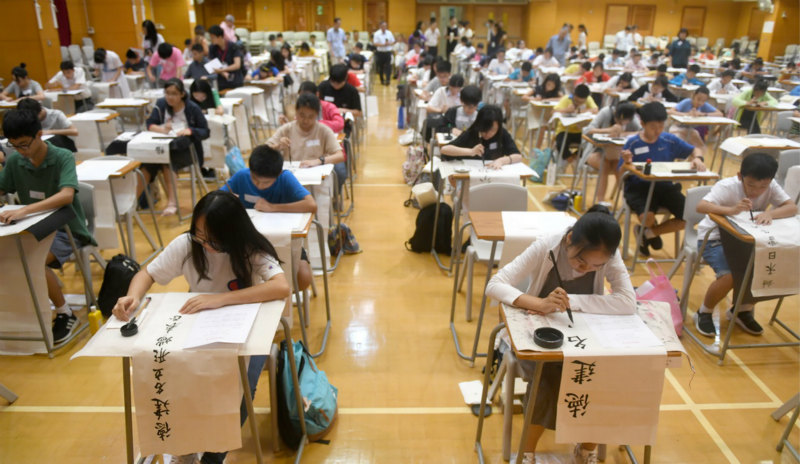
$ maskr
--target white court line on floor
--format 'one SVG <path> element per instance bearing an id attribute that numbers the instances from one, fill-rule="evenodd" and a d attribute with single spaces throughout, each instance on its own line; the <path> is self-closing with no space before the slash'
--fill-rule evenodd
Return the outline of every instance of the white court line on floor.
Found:
<path id="1" fill-rule="evenodd" d="M 782 404 L 780 399 L 748 366 L 737 356 L 733 350 L 731 350 L 726 353 L 744 372 L 772 401 Z"/>

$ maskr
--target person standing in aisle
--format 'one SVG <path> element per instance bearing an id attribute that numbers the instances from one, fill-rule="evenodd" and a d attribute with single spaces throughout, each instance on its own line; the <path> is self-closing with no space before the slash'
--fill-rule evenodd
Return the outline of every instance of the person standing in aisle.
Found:
<path id="1" fill-rule="evenodd" d="M 447 36 L 447 40 L 446 53 L 445 58 L 449 60 L 451 54 L 455 48 L 458 43 L 459 37 L 459 25 L 457 20 L 454 16 L 450 16 L 450 23 L 447 28 L 446 32 Z"/>
<path id="2" fill-rule="evenodd" d="M 426 47 L 428 51 L 432 56 L 437 57 L 438 55 L 438 47 L 440 36 L 440 31 L 435 17 L 431 17 L 429 27 L 425 32 L 426 42 Z"/>
<path id="3" fill-rule="evenodd" d="M 332 65 L 343 62 L 346 54 L 345 47 L 345 32 L 341 27 L 341 18 L 338 17 L 334 19 L 334 26 L 327 30 L 326 38 L 329 46 L 331 63 Z"/>
<path id="4" fill-rule="evenodd" d="M 393 34 L 388 30 L 386 21 L 380 21 L 379 28 L 373 35 L 373 44 L 377 47 L 376 58 L 376 64 L 381 83 L 383 85 L 390 85 L 391 79 L 392 48 L 395 42 Z"/>

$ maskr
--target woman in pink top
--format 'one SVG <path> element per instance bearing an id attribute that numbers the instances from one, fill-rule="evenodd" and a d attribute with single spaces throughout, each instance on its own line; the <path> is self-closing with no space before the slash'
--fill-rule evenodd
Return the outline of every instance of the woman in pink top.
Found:
<path id="1" fill-rule="evenodd" d="M 148 79 L 152 82 L 157 82 L 154 71 L 157 66 L 161 65 L 161 70 L 159 76 L 160 81 L 164 82 L 172 78 L 181 78 L 180 68 L 186 64 L 181 51 L 167 42 L 158 45 L 157 53 L 152 57 L 146 70 Z"/>

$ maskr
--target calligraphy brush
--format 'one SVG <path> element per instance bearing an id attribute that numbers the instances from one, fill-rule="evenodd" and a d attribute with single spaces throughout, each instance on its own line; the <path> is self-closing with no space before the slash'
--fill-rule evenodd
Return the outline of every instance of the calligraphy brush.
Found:
<path id="1" fill-rule="evenodd" d="M 749 212 L 750 213 L 751 221 L 755 222 L 755 221 L 752 209 L 750 209 Z"/>
<path id="2" fill-rule="evenodd" d="M 557 263 L 554 254 L 552 250 L 550 250 L 549 253 L 550 258 L 553 264 L 553 268 L 555 272 L 558 283 L 560 288 L 564 289 L 564 285 L 558 270 L 557 267 Z M 573 314 L 572 316 L 571 308 L 567 305 L 566 309 L 570 322 L 574 324 Z"/>

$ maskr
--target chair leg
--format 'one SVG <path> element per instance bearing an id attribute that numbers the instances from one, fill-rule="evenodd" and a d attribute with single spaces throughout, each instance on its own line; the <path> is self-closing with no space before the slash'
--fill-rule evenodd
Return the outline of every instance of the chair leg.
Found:
<path id="1" fill-rule="evenodd" d="M 280 440 L 278 436 L 278 419 L 277 415 L 278 407 L 277 384 L 276 377 L 278 357 L 279 357 L 279 350 L 277 344 L 272 344 L 267 364 L 269 380 L 270 400 L 270 411 L 271 433 L 273 448 L 274 452 L 278 452 L 280 449 Z"/>
<path id="2" fill-rule="evenodd" d="M 623 259 L 627 259 L 629 254 L 628 250 L 629 246 L 630 237 L 631 219 L 631 213 L 629 208 L 624 207 L 624 215 L 623 238 Z"/>
<path id="3" fill-rule="evenodd" d="M 513 417 L 514 399 L 514 389 L 517 365 L 512 353 L 509 352 L 504 356 L 503 363 L 507 363 L 503 383 L 505 391 L 503 399 L 503 429 L 502 446 L 503 460 L 510 460 Z"/>
<path id="4" fill-rule="evenodd" d="M 473 278 L 474 266 L 477 256 L 474 252 L 469 254 L 467 268 L 467 280 L 466 303 L 466 319 L 468 322 L 472 320 L 472 307 L 473 285 Z"/>

